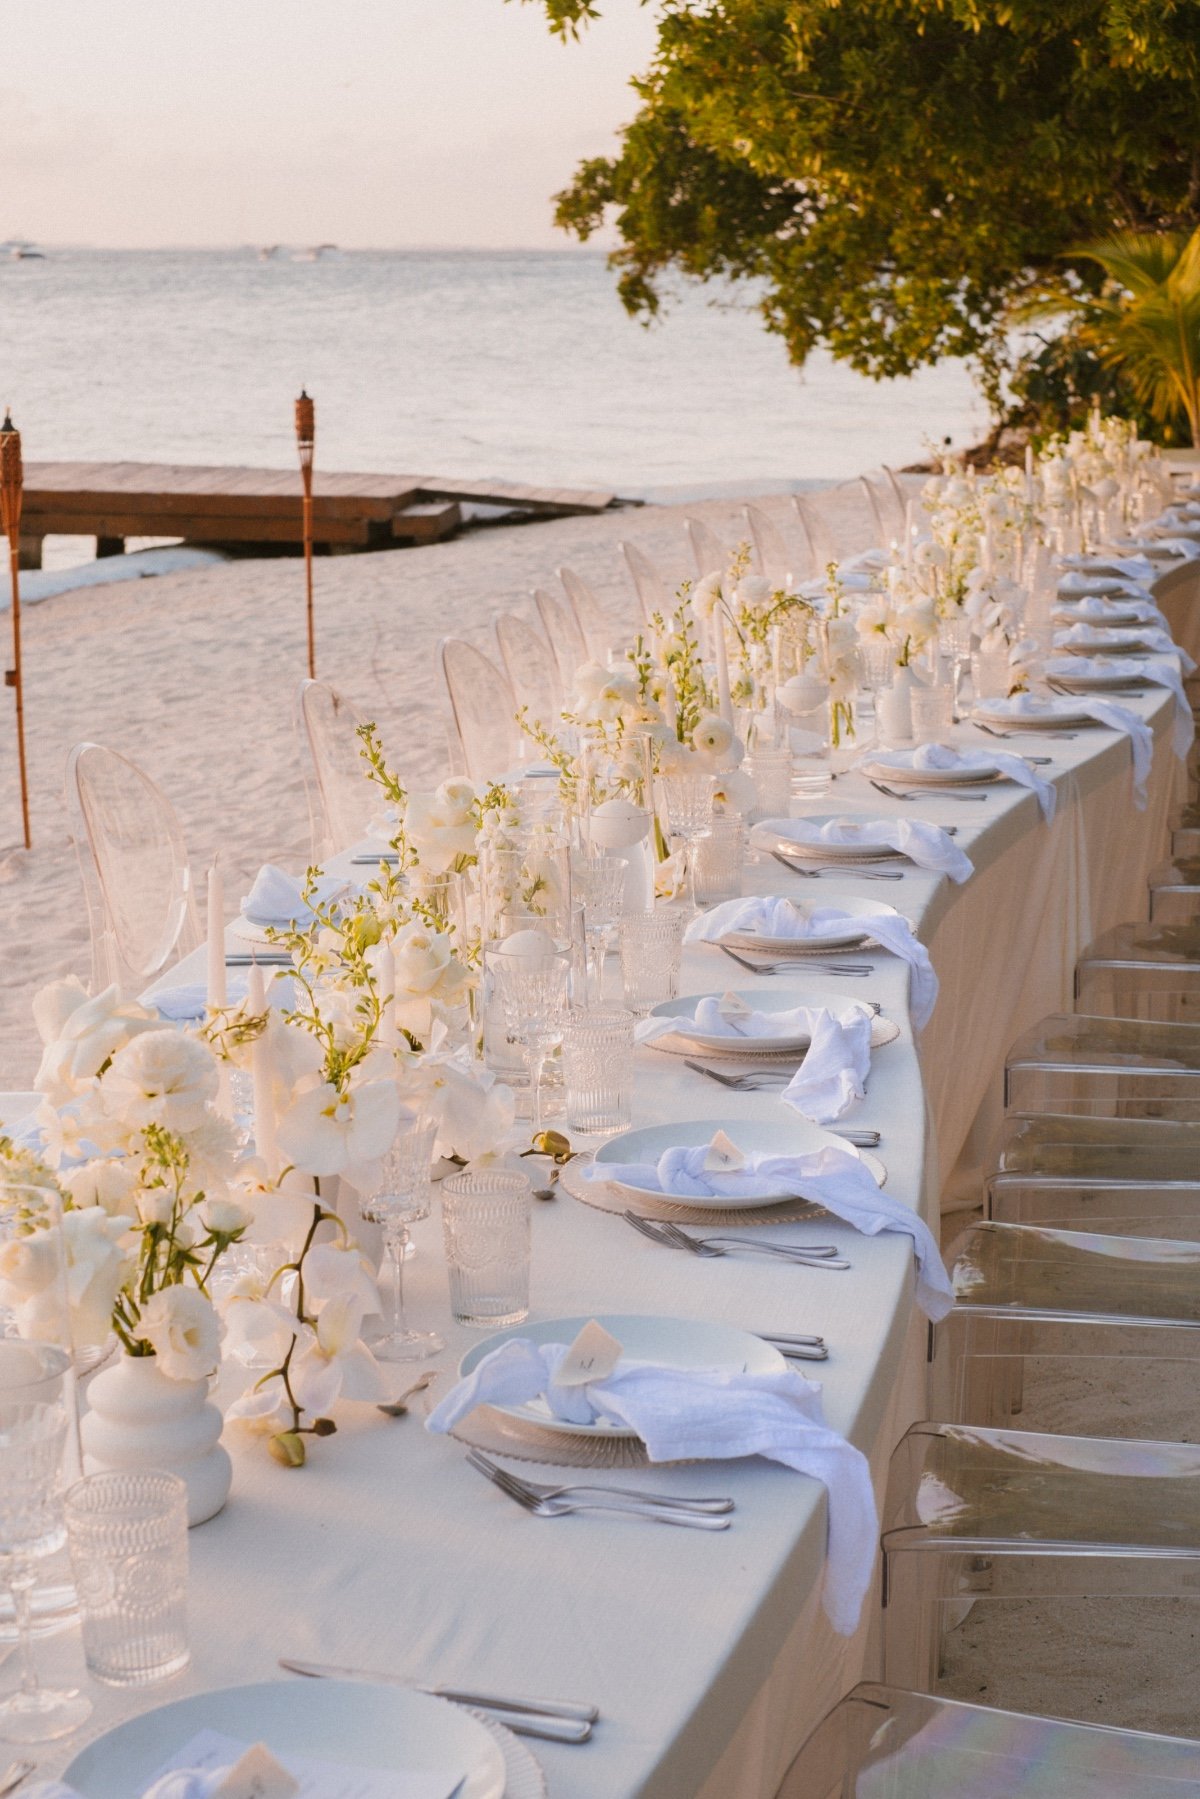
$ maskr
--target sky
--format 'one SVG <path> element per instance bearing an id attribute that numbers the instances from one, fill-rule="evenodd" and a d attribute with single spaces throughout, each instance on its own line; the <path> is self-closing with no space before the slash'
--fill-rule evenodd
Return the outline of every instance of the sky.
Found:
<path id="1" fill-rule="evenodd" d="M 650 61 L 656 9 L 633 0 L 603 0 L 603 16 L 574 44 L 552 38 L 541 6 L 496 0 L 36 0 L 5 7 L 0 82 L 0 238 L 119 247 L 335 242 L 345 247 L 561 248 L 570 242 L 551 226 L 551 198 L 581 158 L 606 152 L 637 106 L 628 82 Z"/>

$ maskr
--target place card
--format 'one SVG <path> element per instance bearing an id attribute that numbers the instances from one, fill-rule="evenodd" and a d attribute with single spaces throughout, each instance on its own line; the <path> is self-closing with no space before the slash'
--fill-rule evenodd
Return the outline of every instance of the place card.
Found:
<path id="1" fill-rule="evenodd" d="M 258 1743 L 245 1751 L 212 1791 L 209 1799 L 294 1799 L 299 1791 L 299 1782 L 281 1765 L 264 1744 Z"/>
<path id="2" fill-rule="evenodd" d="M 595 1320 L 590 1320 L 581 1330 L 567 1352 L 555 1376 L 555 1386 L 570 1388 L 584 1386 L 590 1382 L 605 1380 L 615 1369 L 623 1353 L 622 1344 Z"/>
<path id="3" fill-rule="evenodd" d="M 746 1168 L 746 1159 L 744 1153 L 737 1147 L 723 1130 L 718 1130 L 711 1140 L 706 1152 L 703 1164 L 703 1172 L 735 1172 Z"/>

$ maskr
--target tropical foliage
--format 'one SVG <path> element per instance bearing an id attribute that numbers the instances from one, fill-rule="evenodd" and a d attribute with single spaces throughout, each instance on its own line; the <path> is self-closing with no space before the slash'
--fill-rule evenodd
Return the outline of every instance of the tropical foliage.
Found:
<path id="1" fill-rule="evenodd" d="M 948 355 L 973 358 L 989 377 L 994 400 L 1008 352 L 1007 320 L 1013 302 L 1054 277 L 1099 286 L 1097 265 L 1068 255 L 1072 247 L 1116 231 L 1188 230 L 1200 220 L 1200 0 L 729 0 L 664 0 L 652 66 L 634 85 L 640 105 L 614 156 L 586 160 L 557 200 L 557 222 L 584 240 L 614 217 L 620 242 L 612 258 L 626 308 L 647 320 L 663 305 L 670 277 L 756 279 L 765 318 L 799 364 L 819 344 L 873 377 L 901 375 Z M 570 36 L 603 10 L 591 0 L 543 0 L 553 30 Z"/>

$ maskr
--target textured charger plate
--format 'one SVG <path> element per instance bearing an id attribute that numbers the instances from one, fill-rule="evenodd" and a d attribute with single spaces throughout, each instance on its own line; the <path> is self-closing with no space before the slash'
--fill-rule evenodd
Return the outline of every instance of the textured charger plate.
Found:
<path id="1" fill-rule="evenodd" d="M 491 1716 L 471 1707 L 462 1706 L 464 1710 L 487 1730 L 503 1756 L 505 1764 L 505 1780 L 504 1799 L 546 1799 L 548 1790 L 544 1773 L 537 1759 L 521 1739 Z"/>
<path id="2" fill-rule="evenodd" d="M 750 1208 L 702 1208 L 664 1201 L 651 1194 L 636 1194 L 611 1182 L 593 1182 L 584 1178 L 583 1169 L 590 1165 L 590 1157 L 576 1156 L 561 1172 L 559 1184 L 573 1198 L 589 1207 L 620 1216 L 632 1209 L 644 1217 L 679 1224 L 691 1223 L 709 1226 L 767 1225 L 827 1218 L 832 1216 L 823 1208 L 803 1199 L 787 1200 Z M 881 1186 L 886 1182 L 886 1166 L 873 1152 L 861 1151 L 861 1158 L 876 1174 Z"/>

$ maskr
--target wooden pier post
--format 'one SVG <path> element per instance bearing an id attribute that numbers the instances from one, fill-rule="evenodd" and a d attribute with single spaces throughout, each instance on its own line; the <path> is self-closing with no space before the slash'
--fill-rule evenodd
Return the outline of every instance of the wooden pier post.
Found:
<path id="1" fill-rule="evenodd" d="M 312 487 L 315 434 L 315 405 L 303 388 L 295 404 L 295 425 L 303 488 L 303 534 L 306 586 L 308 661 L 309 679 L 316 679 L 313 586 L 313 542 Z"/>
<path id="2" fill-rule="evenodd" d="M 15 689 L 16 727 L 24 846 L 29 849 L 31 842 L 24 722 L 20 622 L 19 572 L 21 559 L 21 537 L 20 532 L 23 492 L 23 469 L 20 437 L 7 410 L 0 431 L 0 519 L 8 542 L 10 570 L 13 654 L 13 667 L 5 672 L 5 684 Z"/>

